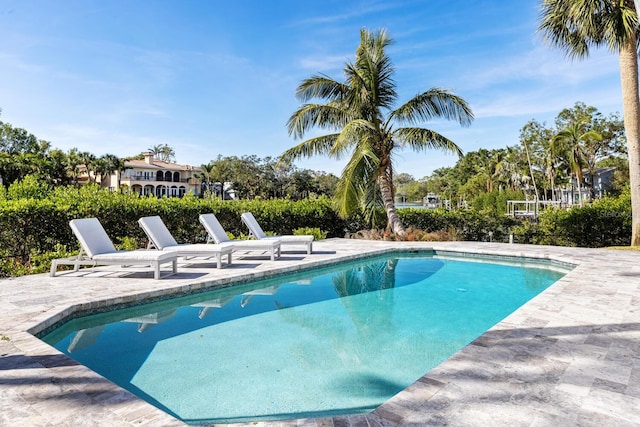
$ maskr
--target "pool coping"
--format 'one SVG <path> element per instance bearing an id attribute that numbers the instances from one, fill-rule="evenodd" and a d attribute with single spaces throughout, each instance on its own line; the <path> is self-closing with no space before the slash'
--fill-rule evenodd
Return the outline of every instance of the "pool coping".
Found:
<path id="1" fill-rule="evenodd" d="M 390 242 L 338 239 L 329 239 L 315 243 L 312 255 L 301 252 L 285 253 L 282 260 L 274 261 L 249 259 L 235 260 L 232 267 L 218 270 L 207 266 L 181 264 L 177 275 L 157 281 L 150 278 L 118 278 L 118 268 L 108 267 L 51 277 L 41 275 L 0 280 L 0 339 L 0 366 L 0 423 L 28 425 L 186 425 L 106 380 L 33 336 L 75 310 L 90 310 L 106 303 L 121 303 L 200 289 L 211 279 L 225 286 L 239 277 L 248 280 L 263 278 L 276 273 L 296 271 L 302 266 L 309 267 L 397 250 L 430 250 L 450 254 L 471 254 L 539 259 L 576 266 L 567 275 L 413 384 L 369 414 L 328 418 L 237 424 L 233 425 L 304 426 L 479 425 L 491 424 L 520 425 L 577 424 L 640 424 L 640 353 L 640 253 L 609 250 L 475 242 Z"/>

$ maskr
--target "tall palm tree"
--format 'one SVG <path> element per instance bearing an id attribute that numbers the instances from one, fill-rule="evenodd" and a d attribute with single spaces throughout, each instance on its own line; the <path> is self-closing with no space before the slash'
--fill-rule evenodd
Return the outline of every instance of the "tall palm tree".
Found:
<path id="1" fill-rule="evenodd" d="M 551 44 L 561 48 L 572 58 L 584 58 L 588 56 L 591 47 L 606 46 L 609 50 L 618 54 L 623 98 L 624 123 L 628 147 L 629 167 L 632 207 L 632 227 L 631 246 L 640 246 L 640 91 L 638 79 L 638 56 L 637 52 L 638 32 L 638 16 L 633 0 L 543 0 L 542 4 L 540 29 Z"/>
<path id="2" fill-rule="evenodd" d="M 164 144 L 160 153 L 160 159 L 166 162 L 175 162 L 176 158 L 174 149 L 166 144 Z"/>
<path id="3" fill-rule="evenodd" d="M 563 160 L 561 151 L 559 149 L 558 144 L 554 144 L 554 138 L 550 138 L 549 140 L 544 142 L 543 146 L 544 152 L 544 164 L 545 174 L 549 182 L 551 193 L 551 199 L 553 202 L 557 201 L 556 181 L 556 177 L 558 169 L 562 164 Z"/>
<path id="4" fill-rule="evenodd" d="M 149 152 L 153 153 L 155 157 L 162 161 L 171 162 L 175 161 L 175 151 L 172 147 L 167 144 L 157 144 L 147 149 Z"/>
<path id="5" fill-rule="evenodd" d="M 398 96 L 393 78 L 394 68 L 385 50 L 392 42 L 384 29 L 373 33 L 363 28 L 360 32 L 360 43 L 356 51 L 355 62 L 346 64 L 344 69 L 345 81 L 341 82 L 324 75 L 316 75 L 304 80 L 298 87 L 296 95 L 304 104 L 288 119 L 288 132 L 297 139 L 302 139 L 306 133 L 315 127 L 332 130 L 337 132 L 308 139 L 282 153 L 281 160 L 288 162 L 301 158 L 316 155 L 326 155 L 338 159 L 350 153 L 350 158 L 341 175 L 334 197 L 339 213 L 344 217 L 372 203 L 379 196 L 387 214 L 388 226 L 394 233 L 404 235 L 404 228 L 395 209 L 393 186 L 393 153 L 396 148 L 408 148 L 418 151 L 434 148 L 461 154 L 460 148 L 452 141 L 437 132 L 413 125 L 438 117 L 457 121 L 464 126 L 469 126 L 473 119 L 471 109 L 463 99 L 446 90 L 433 88 L 417 95 L 396 109 L 392 109 Z M 305 103 L 315 98 L 324 99 L 326 103 Z M 409 125 L 409 127 L 395 127 L 395 125 Z"/>
<path id="6" fill-rule="evenodd" d="M 580 206 L 583 206 L 582 190 L 583 174 L 583 170 L 587 165 L 586 157 L 584 151 L 584 144 L 590 140 L 597 140 L 603 138 L 597 131 L 583 131 L 585 126 L 585 122 L 574 122 L 561 131 L 557 133 L 552 142 L 552 151 L 564 153 L 564 156 L 567 160 L 572 173 L 575 175 L 577 182 L 579 202 Z"/>

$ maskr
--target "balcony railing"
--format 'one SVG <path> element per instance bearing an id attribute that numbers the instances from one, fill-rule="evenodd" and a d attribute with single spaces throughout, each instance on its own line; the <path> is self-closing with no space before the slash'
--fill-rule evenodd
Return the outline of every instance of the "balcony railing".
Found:
<path id="1" fill-rule="evenodd" d="M 135 175 L 123 175 L 121 179 L 123 180 L 138 181 L 148 181 L 165 182 L 188 183 L 193 182 L 194 178 L 180 178 L 179 180 L 165 179 L 159 179 L 155 176 Z"/>

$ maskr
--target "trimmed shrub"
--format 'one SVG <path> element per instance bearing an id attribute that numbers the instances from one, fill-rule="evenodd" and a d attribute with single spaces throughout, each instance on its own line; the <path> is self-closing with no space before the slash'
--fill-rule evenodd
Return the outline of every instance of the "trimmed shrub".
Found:
<path id="1" fill-rule="evenodd" d="M 169 198 L 141 197 L 132 193 L 109 192 L 94 185 L 57 188 L 42 199 L 37 185 L 30 181 L 16 186 L 13 194 L 31 194 L 26 198 L 13 199 L 3 192 L 0 207 L 0 277 L 45 272 L 51 259 L 65 257 L 78 252 L 79 246 L 68 224 L 74 218 L 97 217 L 114 243 L 125 250 L 146 246 L 148 240 L 136 221 L 143 216 L 159 215 L 179 242 L 205 242 L 206 235 L 197 218 L 202 213 L 214 213 L 228 233 L 243 238 L 249 233 L 241 220 L 241 213 L 251 211 L 265 231 L 274 234 L 312 234 L 318 240 L 330 237 L 393 238 L 384 232 L 387 218 L 382 214 L 372 230 L 359 215 L 343 220 L 333 209 L 331 201 L 327 196 L 296 201 L 279 199 L 266 201 L 258 200 L 223 201 L 211 198 L 201 199 L 188 195 L 182 198 Z M 631 232 L 631 209 L 630 194 L 628 190 L 619 197 L 599 200 L 591 205 L 566 211 L 551 209 L 543 212 L 537 223 L 494 214 L 483 214 L 471 210 L 449 211 L 443 209 L 431 210 L 407 208 L 398 210 L 400 219 L 408 230 L 407 240 L 458 240 L 507 242 L 511 233 L 516 243 L 527 243 L 593 247 L 629 245 Z"/>
<path id="2" fill-rule="evenodd" d="M 540 228 L 541 234 L 533 243 L 566 246 L 598 247 L 617 246 L 626 246 L 630 245 L 632 215 L 631 208 L 630 193 L 626 192 L 617 198 L 606 198 L 595 201 L 592 205 L 564 210 L 555 209 L 546 211 L 540 216 Z"/>
<path id="3" fill-rule="evenodd" d="M 323 231 L 319 228 L 315 227 L 304 227 L 293 230 L 293 235 L 310 235 L 314 236 L 314 241 L 320 240 L 324 240 L 327 236 L 327 232 Z"/>
<path id="4" fill-rule="evenodd" d="M 449 211 L 444 209 L 429 210 L 408 208 L 399 210 L 400 218 L 405 226 L 430 232 L 436 232 L 445 231 L 456 240 L 487 241 L 491 240 L 507 242 L 510 233 L 510 229 L 521 222 L 505 216 L 486 215 L 470 210 Z"/>
<path id="5" fill-rule="evenodd" d="M 200 199 L 190 195 L 180 198 L 169 198 L 141 197 L 132 193 L 109 192 L 92 185 L 78 187 L 62 187 L 55 190 L 45 199 L 28 198 L 3 200 L 0 204 L 0 276 L 14 276 L 36 271 L 29 267 L 35 263 L 35 257 L 52 253 L 50 259 L 61 258 L 59 247 L 65 247 L 65 257 L 79 251 L 79 245 L 68 224 L 71 219 L 90 217 L 98 218 L 115 245 L 124 249 L 147 246 L 147 237 L 136 221 L 142 216 L 160 215 L 178 242 L 206 242 L 206 233 L 197 218 L 202 213 L 215 213 L 226 231 L 235 236 L 246 236 L 248 231 L 239 217 L 245 211 L 252 211 L 265 229 L 277 234 L 294 234 L 294 230 L 305 229 L 318 238 L 344 236 L 346 224 L 332 209 L 330 200 L 325 197 L 300 201 L 283 200 L 265 201 L 224 201 L 213 199 Z"/>

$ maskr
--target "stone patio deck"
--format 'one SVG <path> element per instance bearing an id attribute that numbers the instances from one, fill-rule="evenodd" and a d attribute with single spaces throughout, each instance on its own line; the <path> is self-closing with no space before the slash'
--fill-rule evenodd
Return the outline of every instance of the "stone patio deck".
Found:
<path id="1" fill-rule="evenodd" d="M 260 278 L 278 271 L 295 271 L 299 268 L 396 248 L 432 248 L 443 251 L 542 258 L 575 264 L 575 269 L 487 332 L 374 411 L 366 415 L 274 422 L 246 423 L 252 426 L 546 426 L 640 426 L 640 253 L 606 250 L 472 242 L 402 243 L 337 239 L 316 242 L 314 254 L 284 253 L 281 260 L 275 261 L 234 258 L 233 266 L 219 270 L 205 264 L 179 265 L 179 274 L 155 281 L 148 272 L 120 278 L 121 268 L 104 267 L 51 277 L 40 275 L 0 280 L 0 426 L 66 426 L 115 425 L 185 426 L 181 422 L 80 365 L 33 336 L 77 308 L 88 309 L 111 304 L 200 289 L 207 282 L 228 283 L 239 278 Z"/>

